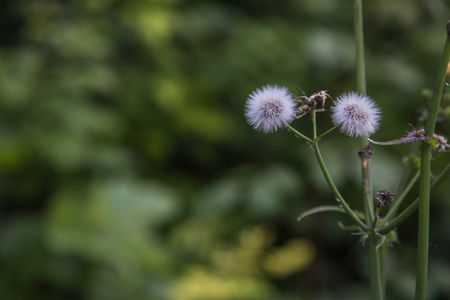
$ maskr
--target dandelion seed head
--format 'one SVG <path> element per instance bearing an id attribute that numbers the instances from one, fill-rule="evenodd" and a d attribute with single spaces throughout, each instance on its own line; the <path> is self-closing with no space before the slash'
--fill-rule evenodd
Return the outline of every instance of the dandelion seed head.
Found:
<path id="1" fill-rule="evenodd" d="M 245 116 L 248 122 L 254 129 L 265 133 L 277 131 L 278 129 L 286 127 L 289 124 L 294 120 L 296 112 L 296 102 L 287 88 L 274 85 L 267 85 L 262 88 L 256 90 L 249 95 L 246 103 Z"/>
<path id="2" fill-rule="evenodd" d="M 353 92 L 350 92 L 342 95 L 336 99 L 334 106 L 331 108 L 332 114 L 332 120 L 335 125 L 341 125 L 341 131 L 352 137 L 358 137 L 362 136 L 367 137 L 374 133 L 378 129 L 380 117 L 380 111 L 373 100 L 370 97 Z"/>

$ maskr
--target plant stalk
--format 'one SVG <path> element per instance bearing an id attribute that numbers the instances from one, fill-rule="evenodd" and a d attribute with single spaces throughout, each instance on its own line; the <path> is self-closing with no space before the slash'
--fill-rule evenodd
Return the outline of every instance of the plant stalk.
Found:
<path id="1" fill-rule="evenodd" d="M 364 231 L 369 231 L 369 227 L 356 215 L 346 202 L 338 190 L 333 181 L 327 169 L 321 154 L 318 144 L 317 134 L 316 119 L 316 113 L 313 109 L 312 113 L 313 129 L 313 141 L 312 146 L 321 169 L 328 184 L 337 200 L 342 207 L 350 218 Z"/>
<path id="2" fill-rule="evenodd" d="M 381 277 L 380 258 L 380 251 L 377 251 L 377 243 L 378 243 L 376 234 L 372 231 L 369 236 L 369 257 L 370 265 L 369 263 L 370 268 L 371 288 L 372 300 L 383 300 L 383 293 Z"/>
<path id="3" fill-rule="evenodd" d="M 421 167 L 419 199 L 419 219 L 417 257 L 416 297 L 416 300 L 425 300 L 426 294 L 428 267 L 429 243 L 430 198 L 430 183 L 431 163 L 430 161 L 432 146 L 426 142 L 422 142 Z M 450 56 L 450 43 L 449 39 L 450 33 L 450 20 L 447 23 L 447 38 L 441 61 L 434 95 L 432 101 L 430 110 L 425 128 L 425 136 L 432 138 L 434 131 L 445 82 L 446 73 Z"/>
<path id="4" fill-rule="evenodd" d="M 390 247 L 388 243 L 384 243 L 379 249 L 380 249 L 380 270 L 382 289 L 382 299 L 385 299 L 386 291 L 386 272 L 387 260 L 389 248 Z"/>
<path id="5" fill-rule="evenodd" d="M 310 143 L 313 143 L 313 140 L 312 140 L 298 131 L 296 129 L 289 125 L 286 125 L 287 128 L 291 131 L 298 137 L 305 140 L 306 141 Z"/>
<path id="6" fill-rule="evenodd" d="M 366 87 L 366 77 L 365 64 L 364 47 L 363 24 L 362 0 L 354 0 L 354 21 L 355 31 L 356 53 L 356 64 L 357 78 L 356 76 L 357 84 L 357 89 L 360 94 L 365 95 L 367 94 Z"/>
<path id="7" fill-rule="evenodd" d="M 356 55 L 356 73 L 357 89 L 360 94 L 365 95 L 367 94 L 366 85 L 366 74 L 365 65 L 364 46 L 363 23 L 362 0 L 354 0 L 354 19 L 355 33 Z M 383 296 L 382 289 L 380 262 L 380 253 L 377 249 L 377 238 L 373 230 L 369 237 L 369 263 L 372 299 L 377 300 L 381 300 Z M 373 198 L 372 185 L 370 177 L 370 164 L 369 160 L 362 161 L 363 173 L 363 183 L 364 203 L 366 215 L 366 219 L 370 227 L 374 226 L 370 223 L 376 220 L 376 216 L 374 215 Z"/>
<path id="8" fill-rule="evenodd" d="M 359 153 L 362 163 L 362 184 L 364 203 L 367 225 L 370 227 L 375 227 L 374 222 L 376 218 L 374 215 L 373 197 L 371 189 L 371 182 L 369 174 L 369 162 L 372 155 L 372 151 L 369 146 L 365 146 Z"/>
<path id="9" fill-rule="evenodd" d="M 332 132 L 340 127 L 340 125 L 337 125 L 333 127 L 319 136 L 318 135 L 317 139 L 321 139 L 328 134 Z"/>

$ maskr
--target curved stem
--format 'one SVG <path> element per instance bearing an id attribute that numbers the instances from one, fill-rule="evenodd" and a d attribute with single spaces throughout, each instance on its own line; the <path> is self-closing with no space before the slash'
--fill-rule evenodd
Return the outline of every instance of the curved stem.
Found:
<path id="1" fill-rule="evenodd" d="M 315 111 L 312 112 L 313 130 L 313 135 L 314 141 L 312 145 L 314 151 L 320 167 L 328 184 L 332 191 L 335 197 L 339 202 L 342 207 L 350 218 L 364 231 L 369 231 L 369 227 L 360 219 L 356 215 L 346 202 L 336 187 L 326 167 L 324 162 L 318 145 L 316 125 L 316 120 Z"/>
<path id="2" fill-rule="evenodd" d="M 300 221 L 304 218 L 314 214 L 325 212 L 335 212 L 339 213 L 346 214 L 345 210 L 342 208 L 338 206 L 334 205 L 325 205 L 321 206 L 318 206 L 305 211 L 298 216 L 296 220 Z M 359 212 L 355 212 L 359 218 L 365 218 L 365 215 Z"/>

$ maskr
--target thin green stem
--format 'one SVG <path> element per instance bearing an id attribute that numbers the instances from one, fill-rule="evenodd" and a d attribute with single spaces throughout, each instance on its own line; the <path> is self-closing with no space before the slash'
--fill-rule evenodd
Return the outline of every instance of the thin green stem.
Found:
<path id="1" fill-rule="evenodd" d="M 369 231 L 369 227 L 363 222 L 357 216 L 352 210 L 346 202 L 342 196 L 337 189 L 329 174 L 329 173 L 325 165 L 322 157 L 317 143 L 313 143 L 313 149 L 316 155 L 316 157 L 327 182 L 334 194 L 334 195 L 339 202 L 339 203 L 346 212 L 361 229 L 365 231 Z"/>
<path id="2" fill-rule="evenodd" d="M 363 168 L 363 191 L 366 216 L 369 225 L 372 230 L 369 237 L 369 266 L 370 274 L 371 290 L 372 300 L 383 300 L 383 287 L 384 285 L 382 281 L 381 270 L 381 257 L 381 251 L 377 251 L 378 246 L 377 243 L 377 237 L 374 229 L 375 229 L 377 218 L 374 213 L 372 186 L 369 169 L 370 164 L 370 159 L 364 160 L 364 158 L 362 162 Z"/>
<path id="3" fill-rule="evenodd" d="M 341 126 L 339 125 L 337 125 L 333 127 L 327 131 L 318 136 L 317 139 L 321 139 L 328 134 L 332 132 Z"/>
<path id="4" fill-rule="evenodd" d="M 425 299 L 426 291 L 428 267 L 429 239 L 429 229 L 430 193 L 430 164 L 431 146 L 422 143 L 421 165 L 420 172 L 419 211 L 419 222 L 417 254 L 417 266 L 416 289 L 416 299 Z"/>
<path id="5" fill-rule="evenodd" d="M 386 279 L 386 270 L 387 260 L 389 248 L 389 243 L 384 243 L 380 248 L 380 271 L 381 275 L 382 291 L 382 299 L 385 299 L 386 289 L 386 283 L 385 285 Z"/>
<path id="6" fill-rule="evenodd" d="M 377 300 L 382 300 L 382 294 L 383 296 L 382 287 L 381 275 L 380 260 L 380 253 L 377 249 L 378 245 L 378 240 L 377 235 L 372 231 L 369 236 L 369 258 L 370 266 L 369 268 L 371 281 L 371 285 L 372 299 Z"/>
<path id="7" fill-rule="evenodd" d="M 374 220 L 375 220 L 373 203 L 372 198 L 370 185 L 371 185 L 369 176 L 369 172 L 368 168 L 369 164 L 369 158 L 363 158 L 362 161 L 362 179 L 363 183 L 362 185 L 363 191 L 364 205 L 367 223 L 368 227 L 373 227 Z M 361 150 L 365 152 L 365 149 Z"/>
<path id="8" fill-rule="evenodd" d="M 430 167 L 431 145 L 422 141 L 422 149 L 420 173 L 419 210 L 419 222 L 417 256 L 416 298 L 416 300 L 424 300 L 426 296 L 427 279 L 428 269 L 429 241 L 430 198 L 430 176 L 431 172 Z M 437 80 L 436 87 L 427 121 L 425 128 L 425 136 L 432 137 L 434 131 L 445 82 L 446 73 L 450 56 L 450 20 L 447 23 L 447 38 L 443 54 L 441 61 Z"/>
<path id="9" fill-rule="evenodd" d="M 354 22 L 355 30 L 356 52 L 356 57 L 357 79 L 357 89 L 359 93 L 365 95 L 366 93 L 366 76 L 365 67 L 364 46 L 363 23 L 362 4 L 362 0 L 354 0 Z"/>
<path id="10" fill-rule="evenodd" d="M 365 63 L 364 46 L 363 23 L 362 0 L 354 0 L 354 14 L 355 34 L 356 56 L 356 71 L 357 89 L 360 94 L 364 95 L 367 93 L 366 88 L 366 76 Z M 363 161 L 363 189 L 364 203 L 366 215 L 366 221 L 370 227 L 374 220 L 374 212 L 372 188 L 372 184 L 370 178 L 370 164 L 369 160 Z M 365 146 L 366 140 L 363 141 L 363 146 Z"/>
<path id="11" fill-rule="evenodd" d="M 360 94 L 364 95 L 367 93 L 366 86 L 366 76 L 365 65 L 364 44 L 363 23 L 362 0 L 354 0 L 354 17 L 355 35 L 356 57 L 356 77 L 357 89 Z M 374 210 L 372 198 L 373 198 L 372 191 L 369 169 L 369 160 L 362 162 L 363 166 L 363 188 L 364 204 L 366 215 L 366 221 L 370 227 L 374 220 Z M 365 140 L 361 143 L 365 146 Z"/>
<path id="12" fill-rule="evenodd" d="M 419 170 L 411 180 L 407 187 L 404 190 L 401 195 L 397 198 L 392 206 L 386 215 L 383 220 L 379 225 L 379 228 L 383 228 L 389 220 L 391 220 L 398 210 L 400 206 L 408 194 L 419 178 L 420 174 Z"/>
<path id="13" fill-rule="evenodd" d="M 371 228 L 374 229 L 377 227 L 378 217 L 380 209 L 381 208 L 380 205 L 378 205 L 375 213 L 375 216 L 371 225 Z"/>
<path id="14" fill-rule="evenodd" d="M 313 109 L 311 113 L 312 114 L 313 130 L 313 139 L 317 144 L 317 126 L 316 115 L 316 111 Z"/>
<path id="15" fill-rule="evenodd" d="M 366 74 L 365 67 L 364 46 L 363 23 L 362 0 L 354 0 L 354 19 L 355 33 L 356 55 L 357 87 L 358 92 L 363 95 L 367 94 L 366 87 Z M 377 300 L 381 300 L 383 295 L 382 290 L 382 286 L 380 272 L 380 254 L 377 250 L 376 235 L 372 232 L 369 238 L 369 262 L 371 286 L 372 299 Z M 376 220 L 374 215 L 372 185 L 369 174 L 370 164 L 368 159 L 365 163 L 363 159 L 363 188 L 365 208 L 368 222 Z M 369 227 L 373 223 L 368 223 Z"/>
<path id="16" fill-rule="evenodd" d="M 311 112 L 312 121 L 313 125 L 313 139 L 314 143 L 317 143 L 317 126 L 316 122 L 317 124 L 316 117 L 316 111 L 313 109 Z"/>
<path id="17" fill-rule="evenodd" d="M 342 207 L 350 218 L 364 231 L 369 231 L 369 227 L 362 221 L 350 207 L 344 199 L 338 190 L 333 181 L 327 169 L 323 159 L 318 145 L 316 125 L 316 118 L 315 111 L 312 112 L 313 130 L 313 137 L 314 141 L 312 145 L 314 151 L 320 167 L 328 184 L 337 200 Z"/>
<path id="18" fill-rule="evenodd" d="M 367 167 L 366 169 L 367 175 L 366 173 L 368 184 L 368 192 L 367 203 L 369 206 L 369 212 L 372 216 L 372 218 L 375 222 L 376 221 L 376 217 L 374 214 L 375 209 L 374 208 L 374 203 L 373 198 L 374 200 L 373 191 L 373 186 L 371 176 L 371 171 L 370 173 L 371 167 L 371 162 L 370 159 L 367 163 Z"/>
<path id="19" fill-rule="evenodd" d="M 302 134 L 291 126 L 290 125 L 286 125 L 286 127 L 294 133 L 297 137 L 301 138 L 310 143 L 313 143 L 313 140 L 312 140 L 306 136 Z"/>
<path id="20" fill-rule="evenodd" d="M 346 214 L 345 210 L 342 208 L 338 206 L 334 205 L 325 205 L 321 206 L 318 206 L 310 209 L 304 212 L 298 216 L 296 220 L 300 221 L 306 217 L 310 216 L 314 214 L 325 212 L 335 212 L 339 213 Z M 365 215 L 361 212 L 359 212 L 355 211 L 355 214 L 360 218 L 364 219 Z"/>
<path id="21" fill-rule="evenodd" d="M 381 228 L 378 232 L 379 234 L 384 235 L 395 229 L 416 211 L 418 207 L 419 201 L 418 197 L 414 202 L 409 205 L 406 209 L 393 220 L 387 224 L 384 228 L 380 225 L 379 227 Z M 436 180 L 432 183 L 430 188 L 430 192 L 434 192 L 450 175 L 450 165 L 446 165 L 448 166 L 442 172 Z"/>

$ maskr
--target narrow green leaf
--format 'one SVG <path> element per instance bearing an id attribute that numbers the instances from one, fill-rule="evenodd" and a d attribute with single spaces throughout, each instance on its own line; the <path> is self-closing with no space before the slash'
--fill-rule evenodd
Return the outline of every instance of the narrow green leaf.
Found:
<path id="1" fill-rule="evenodd" d="M 299 221 L 300 221 L 304 218 L 311 215 L 323 212 L 336 212 L 345 214 L 345 210 L 342 208 L 338 206 L 332 205 L 323 205 L 325 206 L 321 206 L 315 207 L 304 212 L 298 216 L 296 220 Z"/>
<path id="2" fill-rule="evenodd" d="M 338 206 L 332 205 L 323 205 L 325 206 L 321 206 L 315 207 L 304 212 L 298 216 L 296 220 L 300 221 L 304 218 L 311 215 L 323 212 L 335 212 L 339 213 L 346 214 L 345 210 L 342 208 Z M 366 217 L 363 213 L 355 211 L 355 213 L 359 218 L 363 219 Z"/>
<path id="3" fill-rule="evenodd" d="M 339 221 L 338 224 L 339 228 L 345 231 L 352 232 L 354 232 L 355 235 L 363 234 L 363 232 L 361 232 L 360 227 L 356 225 L 351 225 L 347 226 L 343 224 L 343 223 Z"/>

